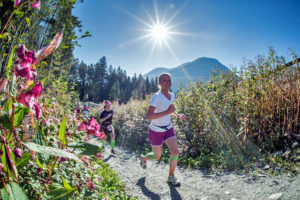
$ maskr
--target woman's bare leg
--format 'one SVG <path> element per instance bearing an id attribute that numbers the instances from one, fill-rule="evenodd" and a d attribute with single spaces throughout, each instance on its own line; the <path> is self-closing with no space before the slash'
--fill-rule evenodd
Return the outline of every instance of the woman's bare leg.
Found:
<path id="1" fill-rule="evenodd" d="M 171 138 L 166 141 L 166 145 L 168 146 L 170 153 L 172 157 L 176 157 L 177 158 L 179 154 L 177 141 L 176 137 L 172 138 Z M 169 176 L 175 175 L 174 174 L 178 161 L 176 160 L 171 158 L 170 161 Z"/>

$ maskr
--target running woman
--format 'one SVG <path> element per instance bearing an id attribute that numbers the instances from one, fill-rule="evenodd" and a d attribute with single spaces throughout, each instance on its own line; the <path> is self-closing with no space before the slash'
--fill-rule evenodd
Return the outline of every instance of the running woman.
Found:
<path id="1" fill-rule="evenodd" d="M 115 138 L 114 129 L 112 125 L 113 111 L 114 110 L 110 109 L 111 103 L 110 101 L 105 101 L 104 110 L 101 114 L 100 116 L 100 120 L 99 120 L 101 123 L 102 132 L 106 133 L 102 139 L 102 146 L 105 147 L 107 136 L 107 134 L 110 134 L 111 140 L 111 153 L 115 154 L 114 146 L 115 144 Z"/>
<path id="2" fill-rule="evenodd" d="M 146 118 L 151 121 L 148 131 L 149 131 L 149 137 L 152 147 L 152 151 L 146 155 L 140 155 L 140 163 L 143 168 L 146 168 L 146 162 L 149 160 L 159 160 L 161 156 L 162 152 L 162 148 L 163 142 L 165 142 L 171 154 L 169 162 L 169 176 L 167 182 L 175 186 L 180 186 L 180 182 L 176 178 L 174 174 L 177 165 L 179 153 L 178 149 L 177 140 L 174 130 L 171 123 L 171 115 L 181 119 L 181 120 L 185 119 L 185 115 L 176 113 L 174 105 L 175 95 L 169 91 L 171 87 L 171 75 L 168 73 L 164 73 L 159 76 L 158 85 L 160 89 L 157 93 L 153 94 L 147 113 Z"/>

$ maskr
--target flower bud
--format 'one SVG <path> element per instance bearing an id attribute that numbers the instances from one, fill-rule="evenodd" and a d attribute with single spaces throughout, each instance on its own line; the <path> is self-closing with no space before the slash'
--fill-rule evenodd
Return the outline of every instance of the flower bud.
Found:
<path id="1" fill-rule="evenodd" d="M 42 175 L 42 169 L 39 167 L 37 170 L 37 172 L 38 176 Z"/>
<path id="2" fill-rule="evenodd" d="M 13 152 L 15 155 L 16 156 L 21 159 L 22 159 L 22 154 L 19 148 L 15 148 L 13 151 Z"/>
<path id="3" fill-rule="evenodd" d="M 67 161 L 67 158 L 63 157 L 62 156 L 59 162 L 63 162 Z"/>

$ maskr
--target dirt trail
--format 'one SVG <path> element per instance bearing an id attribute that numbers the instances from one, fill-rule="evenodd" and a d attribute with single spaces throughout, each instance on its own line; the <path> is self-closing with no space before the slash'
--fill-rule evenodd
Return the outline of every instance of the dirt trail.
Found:
<path id="1" fill-rule="evenodd" d="M 246 174 L 227 173 L 221 174 L 206 173 L 202 171 L 181 168 L 177 168 L 175 173 L 177 178 L 181 181 L 182 187 L 174 187 L 166 183 L 168 172 L 168 165 L 153 161 L 147 162 L 147 169 L 142 169 L 139 164 L 138 155 L 124 149 L 116 148 L 117 156 L 110 154 L 110 148 L 107 144 L 104 154 L 104 159 L 119 176 L 125 185 L 127 193 L 140 199 L 165 200 L 171 199 L 174 200 L 216 200 L 220 199 L 225 200 L 266 200 L 272 195 L 276 194 L 282 197 L 274 199 L 291 199 L 300 200 L 300 176 L 294 177 L 290 177 L 286 174 L 275 176 L 277 177 L 264 174 L 260 174 L 256 177 Z M 277 193 L 282 193 L 281 195 Z"/>

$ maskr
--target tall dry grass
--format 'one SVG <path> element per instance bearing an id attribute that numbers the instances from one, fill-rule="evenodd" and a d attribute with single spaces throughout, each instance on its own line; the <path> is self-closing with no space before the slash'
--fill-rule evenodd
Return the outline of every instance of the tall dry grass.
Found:
<path id="1" fill-rule="evenodd" d="M 264 160 L 266 156 L 275 151 L 283 151 L 297 147 L 297 143 L 300 144 L 300 96 L 299 92 L 300 82 L 300 76 L 298 62 L 288 67 L 284 58 L 278 56 L 271 48 L 268 55 L 258 57 L 255 61 L 247 63 L 247 67 L 239 71 L 235 70 L 231 72 L 212 77 L 208 83 L 198 82 L 187 89 L 183 89 L 177 93 L 175 105 L 178 112 L 186 114 L 188 120 L 182 121 L 173 119 L 181 153 L 180 158 L 180 163 L 191 167 L 217 167 L 234 168 L 238 167 L 247 168 L 251 167 L 249 163 Z M 150 122 L 145 119 L 150 97 L 143 101 L 131 100 L 125 105 L 114 105 L 114 124 L 117 135 L 117 140 L 120 145 L 139 151 L 151 148 L 148 138 L 148 126 Z M 291 162 L 300 162 L 295 159 Z"/>

